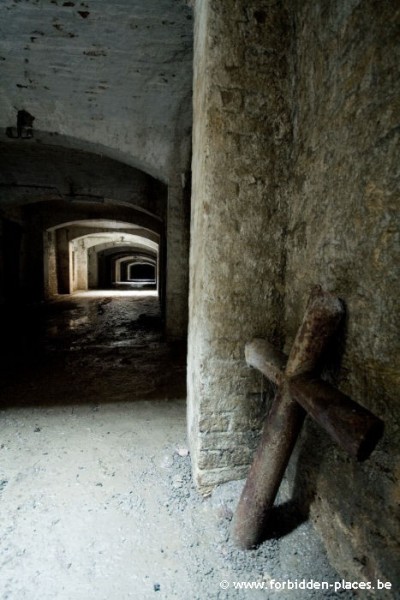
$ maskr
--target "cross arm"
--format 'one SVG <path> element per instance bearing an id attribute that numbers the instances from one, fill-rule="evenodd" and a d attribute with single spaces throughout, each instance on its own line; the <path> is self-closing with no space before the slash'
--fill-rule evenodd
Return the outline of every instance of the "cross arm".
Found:
<path id="1" fill-rule="evenodd" d="M 291 397 L 302 406 L 305 410 L 332 438 L 337 444 L 358 460 L 364 460 L 369 457 L 383 433 L 383 422 L 369 411 L 354 401 L 346 395 L 335 389 L 327 383 L 304 374 L 303 376 L 287 377 Z M 247 364 L 257 369 L 271 381 L 277 385 L 281 384 L 284 378 L 285 367 L 288 359 L 284 353 L 278 350 L 266 340 L 260 338 L 256 338 L 246 344 L 245 353 Z"/>
<path id="2" fill-rule="evenodd" d="M 324 381 L 309 378 L 301 376 L 289 380 L 289 388 L 291 397 L 299 403 L 313 419 L 323 427 L 337 444 L 358 460 L 364 460 L 369 457 L 383 433 L 383 422 L 368 410 Z"/>
<path id="3" fill-rule="evenodd" d="M 255 338 L 245 345 L 245 358 L 248 365 L 258 370 L 277 386 L 281 383 L 283 374 L 287 363 L 287 355 L 278 350 L 271 344 L 267 340 L 259 338 Z"/>

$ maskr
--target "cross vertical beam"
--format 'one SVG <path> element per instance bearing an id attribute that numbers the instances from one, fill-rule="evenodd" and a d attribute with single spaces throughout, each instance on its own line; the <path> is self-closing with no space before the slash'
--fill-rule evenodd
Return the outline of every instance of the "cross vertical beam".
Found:
<path id="1" fill-rule="evenodd" d="M 340 445 L 359 459 L 367 458 L 384 430 L 382 422 L 368 411 L 324 382 L 318 381 L 317 370 L 320 357 L 343 316 L 344 308 L 340 300 L 317 287 L 312 292 L 303 321 L 297 334 L 288 358 L 264 340 L 257 339 L 246 345 L 246 361 L 252 366 L 257 368 L 279 387 L 264 426 L 261 439 L 257 450 L 233 520 L 233 539 L 240 548 L 251 548 L 261 541 L 275 498 L 307 412 L 318 421 Z"/>

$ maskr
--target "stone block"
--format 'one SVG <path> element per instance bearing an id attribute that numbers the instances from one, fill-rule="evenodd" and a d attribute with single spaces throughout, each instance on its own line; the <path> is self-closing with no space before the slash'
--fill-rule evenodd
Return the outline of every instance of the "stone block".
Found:
<path id="1" fill-rule="evenodd" d="M 239 467 L 229 467 L 211 470 L 201 470 L 197 468 L 194 473 L 194 478 L 199 489 L 200 493 L 207 493 L 213 489 L 218 484 L 230 481 L 244 479 L 247 475 L 249 468 L 246 464 Z"/>
<path id="2" fill-rule="evenodd" d="M 202 416 L 199 423 L 199 430 L 201 433 L 218 432 L 226 432 L 229 427 L 231 419 L 231 415 L 227 414 L 213 413 L 215 414 Z"/>

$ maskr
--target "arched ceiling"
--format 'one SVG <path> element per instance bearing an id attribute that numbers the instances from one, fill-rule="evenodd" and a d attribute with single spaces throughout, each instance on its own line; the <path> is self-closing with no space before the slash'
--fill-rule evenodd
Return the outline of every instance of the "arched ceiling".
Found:
<path id="1" fill-rule="evenodd" d="M 34 138 L 30 140 L 5 140 L 11 143 L 32 144 L 41 143 L 68 146 L 103 154 L 142 170 L 166 182 L 174 165 L 177 148 L 186 148 L 182 160 L 188 160 L 190 149 L 192 67 L 192 13 L 185 0 L 107 0 L 67 1 L 59 0 L 3 0 L 0 4 L 0 58 L 3 93 L 0 97 L 0 125 L 2 129 L 16 125 L 17 111 L 24 110 L 34 116 Z"/>
<path id="2" fill-rule="evenodd" d="M 133 252 L 143 253 L 147 253 L 151 256 L 157 256 L 157 248 L 151 247 L 149 244 L 150 240 L 141 239 L 143 240 L 134 242 L 133 241 L 122 243 L 117 245 L 113 242 L 102 242 L 91 247 L 90 251 L 94 251 L 98 255 L 120 257 L 124 255 L 127 255 Z"/>
<path id="3" fill-rule="evenodd" d="M 162 218 L 166 195 L 166 186 L 150 176 L 132 167 L 100 155 L 69 148 L 35 143 L 35 141 L 23 140 L 6 141 L 0 136 L 0 185 L 4 192 L 0 200 L 2 206 L 21 204 L 26 203 L 39 194 L 42 200 L 55 198 L 70 201 L 104 202 L 111 201 L 131 205 Z"/>
<path id="4" fill-rule="evenodd" d="M 134 255 L 130 255 L 118 258 L 114 261 L 117 265 L 121 265 L 127 263 L 128 263 L 128 266 L 132 264 L 150 264 L 156 266 L 157 264 L 156 258 L 144 255 L 144 254 L 137 253 Z"/>
<path id="5" fill-rule="evenodd" d="M 71 202 L 53 200 L 49 201 L 33 202 L 24 206 L 24 218 L 30 221 L 36 221 L 42 229 L 53 229 L 86 222 L 122 222 L 127 224 L 131 224 L 158 234 L 162 231 L 162 223 L 158 218 L 143 211 L 138 210 L 134 207 L 116 205 L 107 203 Z"/>
<path id="6" fill-rule="evenodd" d="M 77 220 L 61 223 L 54 227 L 50 227 L 47 231 L 55 231 L 61 229 L 68 229 L 67 236 L 70 241 L 74 239 L 89 235 L 96 235 L 99 237 L 109 233 L 114 234 L 118 234 L 119 238 L 123 241 L 125 234 L 132 234 L 152 240 L 158 244 L 160 240 L 160 235 L 153 231 L 131 223 L 102 219 Z"/>
<path id="7" fill-rule="evenodd" d="M 158 243 L 144 237 L 125 233 L 121 236 L 115 232 L 106 232 L 104 233 L 89 234 L 74 238 L 73 242 L 77 243 L 81 240 L 85 240 L 85 244 L 86 248 L 99 247 L 108 242 L 114 245 L 115 248 L 124 247 L 127 245 L 134 247 L 147 249 L 158 253 Z"/>

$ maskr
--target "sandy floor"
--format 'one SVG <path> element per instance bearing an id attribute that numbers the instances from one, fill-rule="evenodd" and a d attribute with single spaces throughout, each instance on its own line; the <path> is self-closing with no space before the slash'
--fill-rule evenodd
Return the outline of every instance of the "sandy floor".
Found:
<path id="1" fill-rule="evenodd" d="M 209 499 L 200 497 L 192 485 L 185 427 L 185 350 L 179 345 L 168 345 L 162 338 L 156 298 L 113 296 L 105 298 L 77 296 L 67 301 L 59 301 L 28 314 L 10 339 L 8 364 L 2 375 L 5 382 L 0 396 L 0 500 L 1 504 L 0 541 L 0 598 L 14 600 L 55 600 L 194 599 L 256 598 L 301 599 L 338 597 L 333 592 L 287 591 L 270 590 L 271 580 L 313 580 L 333 582 L 340 579 L 329 566 L 320 543 L 309 524 L 304 522 L 283 538 L 268 541 L 255 551 L 241 552 L 232 547 L 229 540 L 230 522 L 243 482 L 235 482 L 219 487 Z M 254 582 L 269 587 L 257 590 L 235 590 L 235 582 Z M 230 584 L 226 591 L 220 586 L 222 580 Z"/>

